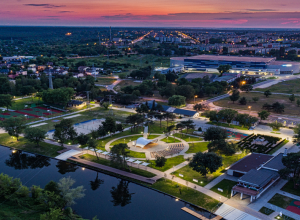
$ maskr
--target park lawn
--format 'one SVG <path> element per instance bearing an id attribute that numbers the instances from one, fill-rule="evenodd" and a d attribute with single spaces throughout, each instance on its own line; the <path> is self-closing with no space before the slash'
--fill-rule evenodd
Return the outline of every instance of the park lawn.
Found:
<path id="1" fill-rule="evenodd" d="M 44 103 L 41 98 L 39 101 L 39 98 L 35 97 L 28 97 L 26 98 L 15 100 L 13 100 L 12 106 L 8 108 L 11 109 L 16 110 L 20 110 L 26 108 L 25 105 L 28 105 L 29 108 L 31 104 L 42 104 Z"/>
<path id="2" fill-rule="evenodd" d="M 209 142 L 198 142 L 194 143 L 189 143 L 189 147 L 188 151 L 184 152 L 186 153 L 189 154 L 187 153 L 192 153 L 203 152 L 207 150 L 208 149 L 207 146 Z"/>
<path id="3" fill-rule="evenodd" d="M 110 85 L 116 81 L 118 80 L 114 78 L 104 77 L 97 77 L 97 82 L 95 82 L 96 84 L 105 85 Z"/>
<path id="4" fill-rule="evenodd" d="M 237 184 L 237 182 L 225 179 L 223 179 L 223 180 L 210 189 L 211 190 L 225 197 L 230 198 L 231 193 L 231 189 Z M 223 189 L 223 192 L 219 191 L 218 188 Z"/>
<path id="5" fill-rule="evenodd" d="M 185 161 L 183 155 L 179 155 L 179 156 L 168 158 L 167 159 L 167 160 L 164 166 L 162 167 L 158 167 L 155 165 L 155 161 L 153 160 L 149 160 L 150 164 L 149 166 L 153 168 L 163 172 L 172 168 L 172 167 L 177 165 Z"/>
<path id="6" fill-rule="evenodd" d="M 141 137 L 143 137 L 143 135 L 134 135 L 136 136 L 124 137 L 126 138 L 121 138 L 111 143 L 110 145 L 113 146 L 117 144 L 123 143 L 127 143 L 126 144 L 132 141 L 134 141 Z"/>
<path id="7" fill-rule="evenodd" d="M 216 200 L 202 193 L 191 188 L 189 188 L 183 185 L 175 183 L 170 180 L 165 180 L 167 179 L 162 178 L 152 185 L 150 187 L 174 196 L 181 199 L 209 210 L 211 210 L 217 206 L 219 202 Z"/>
<path id="8" fill-rule="evenodd" d="M 180 143 L 181 141 L 175 138 L 170 136 L 171 137 L 167 137 L 163 139 L 160 140 L 167 143 Z"/>
<path id="9" fill-rule="evenodd" d="M 32 143 L 27 141 L 24 137 L 19 137 L 19 141 L 16 140 L 16 138 L 13 138 L 6 133 L 2 134 L 0 134 L 0 144 L 5 146 L 10 147 L 17 149 L 39 154 L 46 156 L 53 157 L 55 157 L 60 154 L 56 152 L 59 151 L 63 149 L 63 147 L 46 143 L 45 142 L 41 142 L 39 147 Z"/>
<path id="10" fill-rule="evenodd" d="M 138 158 L 146 158 L 146 156 L 144 152 L 138 152 L 129 150 L 129 157 Z"/>
<path id="11" fill-rule="evenodd" d="M 83 154 L 85 155 L 81 155 L 80 158 L 83 159 L 100 164 L 111 167 L 115 168 L 119 169 L 118 168 L 115 164 L 111 163 L 111 161 L 107 159 L 101 158 L 97 159 L 97 157 L 93 155 L 87 154 Z M 156 175 L 152 173 L 145 170 L 142 170 L 134 167 L 130 167 L 132 173 L 138 175 L 151 178 L 152 177 L 156 176 Z"/>
<path id="12" fill-rule="evenodd" d="M 258 88 L 254 90 L 256 91 L 260 91 L 265 92 L 263 91 L 270 90 L 271 92 L 278 93 L 297 94 L 300 94 L 300 89 L 299 85 L 300 83 L 300 79 L 292 79 L 294 80 L 290 80 L 273 85 L 267 88 Z"/>
<path id="13" fill-rule="evenodd" d="M 263 207 L 258 211 L 266 215 L 269 215 L 273 213 L 275 211 L 266 207 Z"/>
<path id="14" fill-rule="evenodd" d="M 228 125 L 227 123 L 215 122 L 208 122 L 205 124 L 208 124 L 220 126 L 228 128 L 230 128 L 242 130 L 249 130 L 249 128 L 240 126 L 238 125 L 234 125 L 232 124 Z"/>
<path id="15" fill-rule="evenodd" d="M 276 193 L 268 202 L 269 203 L 270 203 L 277 206 L 282 208 L 285 209 L 286 209 L 293 200 L 292 198 Z"/>
<path id="16" fill-rule="evenodd" d="M 251 106 L 251 111 L 255 111 L 258 112 L 262 110 L 262 106 L 266 103 L 271 104 L 278 102 L 282 104 L 284 104 L 285 107 L 283 115 L 298 115 L 299 117 L 299 113 L 300 107 L 297 106 L 296 102 L 290 102 L 289 97 L 288 95 L 279 95 L 275 94 L 271 95 L 267 98 L 265 97 L 263 93 L 251 92 L 248 93 L 244 92 L 240 94 L 240 97 L 244 97 L 248 100 L 252 100 L 245 105 L 240 105 L 238 101 L 234 103 L 231 102 L 229 98 L 222 99 L 215 102 L 214 103 L 215 105 L 228 108 L 235 109 L 247 110 L 249 113 L 249 106 Z M 259 101 L 256 102 L 256 103 L 252 101 L 253 96 L 254 97 L 259 97 Z M 264 89 L 267 90 L 269 89 Z"/>
<path id="17" fill-rule="evenodd" d="M 148 135 L 147 139 L 153 140 L 154 139 L 159 137 L 160 136 L 162 135 Z"/>
<path id="18" fill-rule="evenodd" d="M 120 92 L 121 90 L 121 88 L 128 86 L 137 86 L 141 84 L 142 83 L 134 82 L 134 80 L 122 80 L 121 82 L 117 84 L 114 88 L 115 91 Z"/>
<path id="19" fill-rule="evenodd" d="M 204 140 L 200 137 L 188 135 L 184 133 L 175 133 L 174 136 L 179 138 L 187 142 L 200 141 Z"/>
<path id="20" fill-rule="evenodd" d="M 272 155 L 274 153 L 290 141 L 286 140 L 284 140 L 282 143 L 275 148 L 270 151 L 269 152 L 268 154 Z"/>
<path id="21" fill-rule="evenodd" d="M 294 184 L 293 180 L 289 180 L 281 189 L 281 190 L 295 195 L 300 196 L 300 192 L 299 188 L 297 189 L 294 188 Z"/>
<path id="22" fill-rule="evenodd" d="M 200 186 L 204 186 L 206 185 L 214 179 L 222 174 L 226 171 L 225 168 L 226 168 L 237 161 L 246 156 L 246 153 L 241 153 L 243 154 L 236 154 L 232 156 L 222 156 L 223 158 L 223 166 L 221 167 L 215 172 L 211 174 L 207 174 L 207 175 L 208 176 L 204 177 L 199 173 L 195 171 L 188 165 L 185 166 L 178 170 L 172 173 L 178 177 L 188 181 L 199 185 Z M 199 180 L 197 181 L 199 182 L 194 182 L 193 179 Z M 184 177 L 180 177 L 179 174 L 182 174 L 183 176 Z"/>

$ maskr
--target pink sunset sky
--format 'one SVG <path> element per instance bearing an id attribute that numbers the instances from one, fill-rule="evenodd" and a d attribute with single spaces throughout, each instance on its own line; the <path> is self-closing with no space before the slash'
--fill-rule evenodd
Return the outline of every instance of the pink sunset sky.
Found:
<path id="1" fill-rule="evenodd" d="M 110 26 L 143 27 L 206 27 L 261 28 L 300 28 L 300 4 L 299 0 L 287 0 L 283 1 L 275 0 L 251 0 L 247 1 L 241 0 L 146 0 L 44 0 L 2 0 L 0 10 L 0 25 L 40 25 L 63 26 Z"/>

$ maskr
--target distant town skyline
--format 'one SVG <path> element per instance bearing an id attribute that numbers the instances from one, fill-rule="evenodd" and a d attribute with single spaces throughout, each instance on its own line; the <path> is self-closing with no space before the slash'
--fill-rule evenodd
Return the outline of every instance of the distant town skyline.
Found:
<path id="1" fill-rule="evenodd" d="M 177 27 L 232 28 L 300 28 L 300 9 L 299 2 L 295 0 L 278 1 L 280 0 L 267 1 L 255 0 L 249 1 L 227 0 L 187 0 L 183 1 L 173 0 L 154 0 L 150 1 L 142 0 L 129 0 L 125 1 L 121 0 L 54 0 L 50 1 L 42 0 L 10 0 L 1 2 L 0 17 L 0 25 L 27 25 L 68 26 L 97 26 L 142 27 Z"/>

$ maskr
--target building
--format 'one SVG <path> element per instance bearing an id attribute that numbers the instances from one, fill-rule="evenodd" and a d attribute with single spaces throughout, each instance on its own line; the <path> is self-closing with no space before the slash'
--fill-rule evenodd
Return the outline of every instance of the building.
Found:
<path id="1" fill-rule="evenodd" d="M 217 73 L 217 68 L 221 65 L 229 65 L 233 68 L 230 70 L 236 73 L 254 75 L 263 75 L 286 74 L 300 73 L 300 63 L 288 61 L 290 62 L 280 61 L 282 62 L 277 61 L 272 57 L 257 57 L 235 56 L 230 56 L 208 55 L 197 55 L 199 56 L 185 57 L 177 57 L 171 58 L 170 62 L 170 66 L 173 67 L 183 66 L 185 71 L 200 71 L 215 70 Z"/>
<path id="2" fill-rule="evenodd" d="M 250 196 L 250 202 L 257 199 L 268 189 L 280 179 L 279 170 L 286 168 L 282 163 L 282 157 L 286 156 L 287 150 L 285 150 L 285 153 L 279 153 L 278 155 L 274 156 L 264 154 L 254 153 L 251 154 L 234 164 L 227 170 L 227 174 L 239 177 L 237 185 L 234 186 L 231 191 L 231 196 L 240 193 L 240 198 L 243 199 L 243 195 Z"/>
<path id="3" fill-rule="evenodd" d="M 215 78 L 214 81 L 214 82 L 216 81 L 220 82 L 224 81 L 228 83 L 234 82 L 233 81 L 241 76 L 241 74 L 237 73 L 232 73 L 228 72 L 230 73 L 226 72 L 228 73 L 222 73 L 224 74 L 220 77 Z"/>

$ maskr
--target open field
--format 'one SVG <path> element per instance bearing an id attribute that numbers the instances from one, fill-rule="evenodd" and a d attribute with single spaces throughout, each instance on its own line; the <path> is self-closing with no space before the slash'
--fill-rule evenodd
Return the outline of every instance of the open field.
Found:
<path id="1" fill-rule="evenodd" d="M 185 141 L 188 142 L 198 141 L 202 141 L 203 139 L 204 138 L 194 136 L 188 135 L 185 133 L 175 133 L 174 136 L 180 138 Z"/>
<path id="2" fill-rule="evenodd" d="M 189 143 L 189 147 L 188 151 L 186 151 L 187 154 L 190 153 L 204 152 L 205 151 L 208 149 L 207 146 L 209 142 L 199 142 L 195 143 Z"/>
<path id="3" fill-rule="evenodd" d="M 93 155 L 87 154 L 85 154 L 79 157 L 82 159 L 83 159 L 97 163 L 107 166 L 115 168 L 119 168 L 109 160 L 101 158 L 97 159 L 97 157 Z M 150 172 L 133 167 L 130 167 L 132 173 L 135 174 L 146 177 L 148 177 L 150 178 L 155 176 L 156 175 Z"/>
<path id="4" fill-rule="evenodd" d="M 283 114 L 292 115 L 299 115 L 300 113 L 300 107 L 297 106 L 296 101 L 292 102 L 290 102 L 287 95 L 272 95 L 267 98 L 265 97 L 263 93 L 258 93 L 250 92 L 248 93 L 242 93 L 241 92 L 240 97 L 246 97 L 246 99 L 251 101 L 252 102 L 247 102 L 247 104 L 245 105 L 240 105 L 238 102 L 232 103 L 229 98 L 227 98 L 214 102 L 214 104 L 218 106 L 230 108 L 235 109 L 247 110 L 250 112 L 248 107 L 251 106 L 251 111 L 261 111 L 262 109 L 263 104 L 268 103 L 268 104 L 272 104 L 278 101 L 279 103 L 284 104 L 285 108 Z M 252 101 L 253 97 L 259 97 L 259 101 L 256 102 L 256 103 Z"/>
<path id="5" fill-rule="evenodd" d="M 96 84 L 105 85 L 110 85 L 116 81 L 118 79 L 113 78 L 103 77 L 97 77 L 98 82 L 97 80 Z"/>
<path id="6" fill-rule="evenodd" d="M 255 89 L 255 91 L 263 91 L 270 90 L 272 92 L 279 93 L 296 94 L 300 94 L 300 89 L 299 84 L 300 86 L 300 79 L 292 79 L 294 80 L 290 80 L 273 85 L 267 88 L 262 89 L 260 88 Z"/>
<path id="7" fill-rule="evenodd" d="M 174 172 L 173 174 L 182 179 L 192 182 L 201 186 L 205 186 L 206 185 L 214 179 L 219 176 L 223 173 L 225 172 L 225 168 L 226 168 L 237 161 L 246 156 L 246 152 L 240 154 L 236 154 L 232 156 L 222 156 L 223 158 L 223 166 L 221 167 L 215 172 L 211 174 L 209 174 L 205 177 L 204 177 L 199 173 L 193 170 L 192 169 L 189 165 L 185 166 L 182 168 Z M 179 177 L 179 173 L 183 175 L 183 177 Z M 199 182 L 194 182 L 193 179 L 199 180 L 197 181 Z"/>
<path id="8" fill-rule="evenodd" d="M 121 82 L 117 84 L 114 88 L 114 90 L 118 92 L 122 90 L 120 89 L 127 86 L 136 86 L 141 84 L 142 83 L 134 82 L 134 80 L 122 80 Z"/>
<path id="9" fill-rule="evenodd" d="M 185 161 L 183 155 L 179 155 L 181 156 L 171 157 L 173 158 L 168 158 L 164 166 L 163 167 L 159 167 L 155 166 L 155 161 L 153 160 L 148 161 L 151 163 L 149 166 L 155 169 L 159 170 L 163 172 Z"/>
<path id="10" fill-rule="evenodd" d="M 276 193 L 268 202 L 269 203 L 270 203 L 279 207 L 286 209 L 293 200 L 292 198 Z"/>
<path id="11" fill-rule="evenodd" d="M 29 97 L 27 98 L 20 99 L 16 100 L 13 100 L 13 103 L 11 107 L 9 107 L 9 109 L 18 110 L 20 110 L 26 108 L 25 105 L 28 105 L 29 108 L 31 104 L 35 104 L 35 105 L 39 104 L 43 104 L 44 102 L 40 99 L 36 97 Z"/>
<path id="12" fill-rule="evenodd" d="M 0 134 L 0 144 L 17 149 L 39 154 L 51 157 L 56 157 L 54 156 L 60 155 L 56 152 L 64 149 L 60 146 L 58 146 L 42 142 L 41 142 L 39 147 L 32 143 L 27 141 L 24 137 L 20 137 L 18 142 L 15 137 L 14 139 L 6 133 L 4 134 Z"/>
<path id="13" fill-rule="evenodd" d="M 208 210 L 210 210 L 217 206 L 219 202 L 216 200 L 200 192 L 180 184 L 175 183 L 170 180 L 161 179 L 156 182 L 156 183 L 149 187 L 156 189 L 174 196 L 182 199 L 191 203 L 199 206 L 204 208 Z"/>
<path id="14" fill-rule="evenodd" d="M 237 182 L 225 179 L 222 180 L 222 181 L 217 184 L 213 187 L 212 186 L 211 190 L 225 197 L 230 198 L 231 193 L 231 189 L 237 184 Z M 224 192 L 219 191 L 218 188 L 222 189 L 223 191 Z"/>

